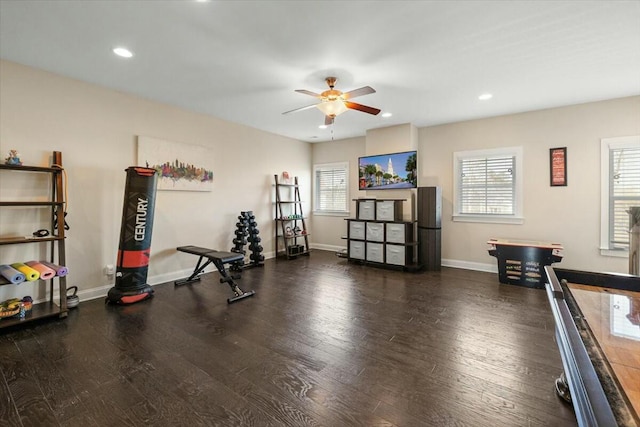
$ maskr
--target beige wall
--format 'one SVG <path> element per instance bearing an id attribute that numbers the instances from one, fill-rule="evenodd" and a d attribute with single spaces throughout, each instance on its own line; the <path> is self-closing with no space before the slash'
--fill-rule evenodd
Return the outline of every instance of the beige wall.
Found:
<path id="1" fill-rule="evenodd" d="M 443 238 L 442 257 L 455 265 L 467 263 L 495 263 L 495 259 L 487 255 L 486 242 L 488 238 L 515 238 L 559 242 L 565 247 L 561 267 L 601 271 L 627 272 L 627 259 L 600 256 L 600 138 L 640 134 L 640 96 L 538 111 L 420 129 L 419 181 L 437 182 L 443 188 Z M 452 153 L 458 151 L 502 147 L 522 146 L 524 158 L 524 225 L 513 225 L 452 222 Z M 568 187 L 549 187 L 549 148 L 567 147 Z"/>
<path id="2" fill-rule="evenodd" d="M 423 128 L 419 128 L 418 169 L 420 186 L 441 185 L 443 192 L 442 254 L 443 264 L 467 268 L 496 271 L 496 260 L 488 255 L 486 241 L 490 238 L 530 239 L 563 243 L 565 250 L 561 267 L 602 271 L 627 272 L 627 259 L 601 256 L 599 251 L 600 235 L 600 139 L 605 138 L 640 134 L 640 96 L 612 100 Z M 524 153 L 524 224 L 516 225 L 452 222 L 453 168 L 453 152 L 460 151 L 522 145 Z M 367 154 L 364 142 L 358 147 L 351 146 L 343 153 L 342 140 L 313 146 L 314 163 L 316 158 L 357 162 L 357 157 Z M 567 147 L 568 163 L 568 187 L 549 187 L 549 149 L 554 147 Z M 316 234 L 315 243 L 345 247 L 345 243 L 337 244 L 337 237 L 346 234 L 346 226 L 331 222 L 333 227 Z M 388 146 L 388 152 L 398 151 L 391 140 Z M 353 148 L 361 150 L 358 154 Z"/>
<path id="3" fill-rule="evenodd" d="M 0 152 L 5 158 L 10 148 L 18 149 L 25 164 L 49 166 L 51 151 L 61 151 L 68 176 L 69 209 L 68 220 L 71 227 L 66 243 L 69 285 L 77 285 L 86 297 L 104 295 L 114 281 L 101 273 L 105 264 L 115 264 L 120 229 L 126 167 L 136 164 L 136 134 L 212 148 L 213 157 L 214 183 L 212 192 L 191 192 L 157 191 L 151 251 L 149 282 L 153 284 L 179 277 L 194 267 L 197 257 L 174 251 L 179 245 L 198 245 L 220 250 L 230 250 L 238 214 L 246 210 L 254 210 L 267 257 L 273 253 L 273 176 L 285 170 L 301 178 L 303 200 L 310 200 L 310 184 L 311 148 L 309 144 L 150 101 L 8 62 L 2 61 L 0 65 Z M 44 214 L 18 208 L 9 213 L 4 207 L 0 215 L 0 236 L 29 235 L 38 227 L 37 220 Z M 18 177 L 3 171 L 0 175 L 0 198 L 10 200 L 18 197 L 41 197 L 36 188 L 42 184 L 42 176 Z M 4 263 L 47 257 L 40 244 L 0 246 L 0 259 Z M 41 281 L 35 288 L 28 284 L 21 285 L 20 293 L 41 296 L 43 285 Z M 14 288 L 3 285 L 0 289 L 0 300 L 13 296 Z"/>
<path id="4" fill-rule="evenodd" d="M 403 124 L 375 129 L 366 131 L 366 153 L 360 154 L 369 156 L 390 153 L 395 153 L 409 151 L 413 151 L 418 149 L 418 130 L 413 124 Z M 404 200 L 402 210 L 402 219 L 406 221 L 416 220 L 415 209 L 416 190 L 410 189 L 402 189 L 400 190 L 378 190 L 360 191 L 357 197 L 362 198 L 393 199 L 397 199 Z"/>
<path id="5" fill-rule="evenodd" d="M 349 190 L 348 199 L 350 203 L 350 216 L 355 216 L 355 203 L 351 200 L 360 197 L 358 187 L 358 157 L 363 155 L 365 148 L 365 137 L 312 144 L 312 155 L 314 164 L 341 162 L 349 161 Z M 321 215 L 314 214 L 312 219 L 313 231 L 312 238 L 315 247 L 331 250 L 337 250 L 347 245 L 341 237 L 346 235 L 346 225 L 345 216 Z"/>
<path id="6" fill-rule="evenodd" d="M 357 157 L 367 154 L 366 137 L 322 143 L 309 144 L 131 96 L 1 60 L 0 65 L 0 152 L 5 158 L 9 149 L 17 148 L 26 164 L 49 165 L 52 150 L 62 151 L 69 184 L 69 230 L 67 242 L 67 263 L 71 270 L 69 285 L 79 285 L 82 297 L 103 296 L 114 281 L 101 273 L 105 264 L 115 264 L 120 228 L 126 166 L 136 164 L 136 134 L 209 147 L 213 150 L 214 190 L 206 193 L 161 191 L 157 193 L 149 282 L 153 284 L 178 278 L 192 270 L 196 257 L 175 252 L 175 246 L 193 244 L 224 250 L 230 249 L 238 213 L 244 210 L 254 210 L 267 257 L 273 254 L 273 175 L 285 170 L 300 177 L 302 201 L 311 201 L 311 164 L 344 161 L 350 162 L 350 199 L 362 197 L 358 189 Z M 419 186 L 440 185 L 443 189 L 443 263 L 466 268 L 495 269 L 495 259 L 486 254 L 486 239 L 493 237 L 548 240 L 562 243 L 565 247 L 564 267 L 625 273 L 628 260 L 599 255 L 600 183 L 600 138 L 640 134 L 640 97 L 626 98 L 418 129 Z M 452 223 L 452 152 L 516 145 L 524 147 L 525 199 L 523 225 Z M 309 225 L 313 247 L 335 249 L 345 247 L 346 223 L 342 217 L 312 215 Z M 43 210 L 5 209 L 0 214 L 0 236 L 31 234 L 47 216 Z M 47 184 L 40 175 L 26 179 L 2 172 L 0 176 L 0 198 L 6 200 L 47 197 L 38 189 Z M 549 187 L 549 148 L 566 146 L 568 150 L 568 187 Z M 42 245 L 0 246 L 0 260 L 4 263 L 47 257 Z M 20 293 L 41 296 L 43 285 L 21 284 Z M 14 287 L 1 286 L 0 300 L 14 296 Z M 388 152 L 399 151 L 396 143 L 389 141 Z M 351 201 L 351 216 L 355 216 L 355 204 Z"/>

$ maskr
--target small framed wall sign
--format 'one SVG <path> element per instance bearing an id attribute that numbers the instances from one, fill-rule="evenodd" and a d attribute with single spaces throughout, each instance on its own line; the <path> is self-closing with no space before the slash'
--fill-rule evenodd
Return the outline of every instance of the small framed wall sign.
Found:
<path id="1" fill-rule="evenodd" d="M 550 186 L 567 186 L 567 147 L 563 147 L 559 148 L 550 148 Z"/>

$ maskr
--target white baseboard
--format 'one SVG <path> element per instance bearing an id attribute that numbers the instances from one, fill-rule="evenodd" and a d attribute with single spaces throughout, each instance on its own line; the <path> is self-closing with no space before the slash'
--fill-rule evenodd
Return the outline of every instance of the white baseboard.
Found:
<path id="1" fill-rule="evenodd" d="M 339 246 L 322 244 L 310 244 L 310 248 L 313 249 L 323 250 L 336 252 L 340 252 L 347 249 L 345 245 L 344 247 Z"/>
<path id="2" fill-rule="evenodd" d="M 498 273 L 497 265 L 449 259 L 442 259 L 441 266 L 493 273 Z M 178 271 L 165 273 L 149 277 L 148 284 L 153 286 L 188 277 L 192 274 L 193 269 L 187 269 Z M 86 301 L 106 297 L 108 292 L 114 285 L 109 285 L 83 290 L 79 288 L 77 295 L 81 301 Z M 313 244 L 309 247 L 314 249 L 339 252 L 347 248 L 339 246 L 320 244 Z M 218 271 L 212 266 L 205 269 L 204 273 Z M 274 252 L 264 253 L 266 259 L 273 258 Z M 54 301 L 58 301 L 59 296 L 54 294 Z"/>
<path id="3" fill-rule="evenodd" d="M 441 265 L 445 267 L 459 268 L 462 269 L 494 273 L 498 273 L 498 269 L 496 264 L 489 264 L 458 260 L 450 259 L 441 259 Z M 311 249 L 325 250 L 329 251 L 340 252 L 347 249 L 346 247 L 322 244 L 310 244 Z"/>
<path id="4" fill-rule="evenodd" d="M 193 269 L 187 269 L 165 273 L 148 277 L 147 283 L 151 286 L 154 286 L 184 278 L 188 278 L 193 272 Z M 76 295 L 79 297 L 80 301 L 86 301 L 106 297 L 108 292 L 113 287 L 113 284 L 83 290 L 79 289 Z M 210 264 L 203 272 L 203 274 L 217 271 L 216 267 Z M 263 253 L 266 259 L 273 258 L 273 252 Z M 58 300 L 60 294 L 54 294 L 54 301 Z"/>
<path id="5" fill-rule="evenodd" d="M 193 270 L 189 269 L 190 270 L 182 270 L 148 277 L 147 284 L 152 286 L 188 277 L 192 274 Z M 77 295 L 81 301 L 86 301 L 106 297 L 108 292 L 114 285 L 110 284 L 104 286 L 96 287 L 84 290 L 78 289 Z M 214 271 L 218 271 L 212 266 L 205 268 L 204 273 L 208 273 Z M 58 300 L 58 295 L 54 294 L 54 300 Z"/>
<path id="6" fill-rule="evenodd" d="M 489 264 L 458 260 L 446 259 L 442 259 L 441 264 L 442 266 L 463 269 L 478 271 L 493 273 L 498 273 L 498 269 L 496 264 Z"/>
<path id="7" fill-rule="evenodd" d="M 450 259 L 441 259 L 441 265 L 445 267 L 449 267 L 470 270 L 493 273 L 498 273 L 498 269 L 496 264 L 490 264 Z M 311 249 L 325 250 L 329 251 L 340 252 L 347 249 L 346 247 L 332 245 L 320 244 L 310 244 Z"/>

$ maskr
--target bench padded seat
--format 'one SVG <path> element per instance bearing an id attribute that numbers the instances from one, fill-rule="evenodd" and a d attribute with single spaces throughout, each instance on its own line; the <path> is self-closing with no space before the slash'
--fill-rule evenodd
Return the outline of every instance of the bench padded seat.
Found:
<path id="1" fill-rule="evenodd" d="M 195 246 L 182 246 L 177 248 L 177 250 L 183 252 L 205 257 L 206 258 L 213 259 L 215 258 L 219 260 L 223 263 L 231 263 L 244 260 L 244 255 L 239 253 L 226 252 L 218 251 L 206 248 Z"/>

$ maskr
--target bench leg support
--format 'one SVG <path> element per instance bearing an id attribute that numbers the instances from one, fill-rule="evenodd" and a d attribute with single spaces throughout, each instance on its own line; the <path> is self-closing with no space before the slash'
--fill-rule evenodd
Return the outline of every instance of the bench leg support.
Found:
<path id="1" fill-rule="evenodd" d="M 227 283 L 230 287 L 234 294 L 234 296 L 226 300 L 230 304 L 238 301 L 245 298 L 253 296 L 256 293 L 253 291 L 244 292 L 234 281 L 234 279 L 240 279 L 239 275 L 230 275 L 227 271 L 225 267 L 223 262 L 218 259 L 213 259 L 212 261 L 216 267 L 218 271 L 221 276 L 220 281 L 222 283 Z"/>
<path id="2" fill-rule="evenodd" d="M 207 258 L 206 262 L 202 262 L 205 260 L 205 255 L 200 256 L 192 274 L 187 278 L 178 280 L 174 282 L 175 287 L 195 282 L 200 281 L 200 276 L 204 270 L 209 264 L 213 263 L 221 276 L 220 281 L 222 283 L 227 283 L 230 287 L 234 295 L 233 297 L 227 299 L 229 304 L 254 295 L 255 291 L 244 292 L 234 280 L 240 279 L 240 275 L 231 275 L 226 269 L 224 263 L 220 258 Z"/>
<path id="3" fill-rule="evenodd" d="M 192 274 L 188 278 L 175 281 L 174 284 L 175 286 L 179 286 L 193 282 L 200 281 L 200 275 L 204 270 L 213 260 L 209 259 L 203 264 L 202 263 L 204 256 L 200 256 Z"/>

